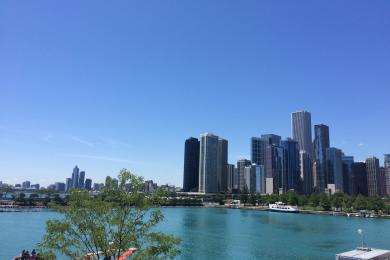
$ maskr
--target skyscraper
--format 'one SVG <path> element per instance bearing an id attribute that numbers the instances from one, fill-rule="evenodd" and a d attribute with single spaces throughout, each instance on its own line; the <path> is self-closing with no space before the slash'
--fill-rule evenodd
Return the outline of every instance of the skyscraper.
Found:
<path id="1" fill-rule="evenodd" d="M 281 187 L 284 192 L 291 190 L 298 192 L 300 187 L 300 162 L 299 147 L 297 142 L 289 138 L 281 142 L 281 145 L 284 149 L 284 164 L 285 170 L 281 180 Z"/>
<path id="2" fill-rule="evenodd" d="M 224 139 L 220 138 L 219 137 L 218 143 L 218 147 L 217 166 L 217 176 L 218 188 L 218 192 L 226 193 L 227 191 L 227 175 L 228 155 L 228 141 Z"/>
<path id="3" fill-rule="evenodd" d="M 80 171 L 79 175 L 79 179 L 78 186 L 80 188 L 84 188 L 85 172 L 86 171 Z"/>
<path id="4" fill-rule="evenodd" d="M 87 190 L 91 190 L 92 188 L 92 180 L 88 178 L 85 180 L 85 189 Z"/>
<path id="5" fill-rule="evenodd" d="M 199 155 L 200 143 L 197 138 L 191 137 L 185 141 L 184 163 L 183 184 L 183 192 L 198 191 L 199 175 Z"/>
<path id="6" fill-rule="evenodd" d="M 217 136 L 210 133 L 201 134 L 200 141 L 199 171 L 199 192 L 204 193 L 215 193 L 220 192 L 219 188 L 219 182 L 221 185 L 223 181 L 224 182 L 223 178 L 226 178 L 227 164 L 227 140 L 222 139 Z M 225 174 L 225 177 L 221 176 L 221 174 Z"/>
<path id="7" fill-rule="evenodd" d="M 363 162 L 356 162 L 354 163 L 353 163 L 351 168 L 352 172 L 352 195 L 356 196 L 360 194 L 366 196 L 368 195 L 367 184 L 367 179 L 366 164 Z"/>
<path id="8" fill-rule="evenodd" d="M 294 140 L 298 142 L 299 146 L 299 149 L 302 150 L 306 151 L 308 154 L 312 155 L 312 141 L 311 116 L 310 112 L 304 111 L 300 111 L 296 112 L 292 112 L 292 135 Z"/>
<path id="9" fill-rule="evenodd" d="M 386 192 L 388 197 L 390 197 L 390 154 L 385 154 L 384 157 L 385 176 L 386 178 Z"/>
<path id="10" fill-rule="evenodd" d="M 379 196 L 384 197 L 388 196 L 387 195 L 386 186 L 386 172 L 384 167 L 380 167 L 379 172 Z"/>
<path id="11" fill-rule="evenodd" d="M 66 178 L 65 191 L 68 192 L 69 192 L 72 187 L 72 178 Z"/>
<path id="12" fill-rule="evenodd" d="M 79 178 L 79 169 L 77 165 L 76 165 L 73 170 L 72 175 L 72 188 L 78 188 Z"/>
<path id="13" fill-rule="evenodd" d="M 373 156 L 366 159 L 367 182 L 368 192 L 368 196 L 379 196 L 379 176 L 379 166 L 379 160 L 375 157 Z"/>
<path id="14" fill-rule="evenodd" d="M 300 177 L 302 182 L 302 186 L 301 190 L 303 194 L 308 194 L 312 193 L 313 189 L 313 174 L 312 170 L 313 170 L 311 157 L 307 152 L 302 150 L 301 152 L 300 150 Z"/>
<path id="15" fill-rule="evenodd" d="M 266 194 L 278 194 L 282 185 L 282 179 L 285 174 L 284 155 L 284 151 L 283 147 L 272 145 L 268 145 L 266 151 L 265 169 L 266 175 Z"/>
<path id="16" fill-rule="evenodd" d="M 334 184 L 334 188 L 335 188 L 334 192 L 343 192 L 344 185 L 343 182 L 343 174 L 342 155 L 342 151 L 339 149 L 335 148 L 331 147 L 333 148 L 328 148 L 326 152 L 327 164 L 327 173 L 328 187 L 329 189 L 329 185 Z"/>
<path id="17" fill-rule="evenodd" d="M 234 185 L 235 165 L 233 164 L 228 164 L 227 167 L 227 193 L 233 193 Z"/>
<path id="18" fill-rule="evenodd" d="M 242 192 L 246 191 L 245 167 L 249 166 L 251 165 L 251 161 L 246 159 L 241 159 L 237 161 L 237 165 L 238 183 L 239 191 Z"/>
<path id="19" fill-rule="evenodd" d="M 253 137 L 251 139 L 251 161 L 256 164 L 259 165 L 265 165 L 265 158 L 266 142 L 263 138 Z"/>
<path id="20" fill-rule="evenodd" d="M 314 163 L 313 167 L 314 175 L 314 186 L 317 191 L 323 191 L 327 185 L 326 172 L 326 150 L 330 147 L 329 132 L 329 127 L 323 124 L 319 124 L 314 126 L 314 140 L 313 144 L 314 150 Z"/>
<path id="21" fill-rule="evenodd" d="M 352 172 L 352 165 L 354 162 L 354 157 L 352 156 L 347 156 L 343 155 L 342 157 L 343 171 L 343 179 L 344 189 L 344 193 L 351 195 L 353 194 L 352 185 L 353 187 Z"/>
<path id="22" fill-rule="evenodd" d="M 264 167 L 261 165 L 251 164 L 253 165 L 245 166 L 244 169 L 244 176 L 245 176 L 244 180 L 245 182 L 244 186 L 244 190 L 248 192 L 249 193 L 262 193 L 264 192 L 265 184 Z"/>

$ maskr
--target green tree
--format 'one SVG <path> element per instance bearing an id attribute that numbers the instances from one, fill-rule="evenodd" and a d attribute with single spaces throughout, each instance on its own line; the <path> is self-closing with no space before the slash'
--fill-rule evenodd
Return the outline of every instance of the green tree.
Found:
<path id="1" fill-rule="evenodd" d="M 353 207 L 358 210 L 363 210 L 367 209 L 367 199 L 363 196 L 359 194 L 355 199 L 354 204 L 353 202 Z"/>
<path id="2" fill-rule="evenodd" d="M 337 209 L 338 209 L 342 208 L 344 199 L 344 194 L 342 193 L 335 193 L 332 197 L 332 206 Z"/>
<path id="3" fill-rule="evenodd" d="M 324 209 L 322 210 L 329 211 L 331 208 L 331 206 L 329 198 L 327 194 L 323 193 L 321 193 L 319 197 L 320 201 L 319 199 L 319 206 L 320 206 Z"/>
<path id="4" fill-rule="evenodd" d="M 181 242 L 178 238 L 158 232 L 154 228 L 163 218 L 161 211 L 155 207 L 159 199 L 152 195 L 147 195 L 138 191 L 144 184 L 143 178 L 136 176 L 124 169 L 120 173 L 118 177 L 118 186 L 109 180 L 101 195 L 96 198 L 90 196 L 86 190 L 72 190 L 67 206 L 53 203 L 49 205 L 62 214 L 63 218 L 56 220 L 48 220 L 43 241 L 39 245 L 39 249 L 49 259 L 55 259 L 54 254 L 61 254 L 72 259 L 82 258 L 88 253 L 94 253 L 98 259 L 117 258 L 130 248 L 138 248 L 133 259 L 172 259 L 181 252 L 176 246 Z M 131 185 L 131 191 L 125 191 L 125 184 Z"/>

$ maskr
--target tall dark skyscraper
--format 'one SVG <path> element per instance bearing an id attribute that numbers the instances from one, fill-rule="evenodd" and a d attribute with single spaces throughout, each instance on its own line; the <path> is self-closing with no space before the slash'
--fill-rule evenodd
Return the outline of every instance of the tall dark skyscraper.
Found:
<path id="1" fill-rule="evenodd" d="M 366 159 L 367 182 L 368 194 L 368 196 L 379 196 L 379 187 L 380 189 L 379 179 L 380 175 L 379 170 L 379 162 L 378 158 L 374 157 L 370 157 Z"/>
<path id="2" fill-rule="evenodd" d="M 240 192 L 244 192 L 246 187 L 245 172 L 245 167 L 250 166 L 251 166 L 251 161 L 246 159 L 241 159 L 237 161 L 237 167 L 238 181 L 238 185 Z"/>
<path id="3" fill-rule="evenodd" d="M 80 171 L 79 175 L 79 179 L 78 186 L 80 188 L 84 188 L 85 186 L 84 182 L 85 178 L 85 171 Z"/>
<path id="4" fill-rule="evenodd" d="M 200 143 L 199 170 L 199 192 L 204 193 L 214 193 L 221 192 L 219 185 L 225 184 L 226 188 L 222 188 L 225 192 L 227 188 L 227 149 L 228 151 L 227 144 L 228 145 L 227 141 L 215 135 L 209 133 L 201 134 Z"/>
<path id="5" fill-rule="evenodd" d="M 285 171 L 286 171 L 284 163 L 284 151 L 283 147 L 272 145 L 268 145 L 266 151 L 265 171 L 266 179 L 266 194 L 278 194 L 283 185 L 281 185 L 283 176 L 285 176 Z"/>
<path id="6" fill-rule="evenodd" d="M 328 148 L 326 152 L 327 164 L 327 173 L 328 187 L 329 189 L 329 185 L 333 185 L 334 183 L 334 192 L 343 192 L 344 185 L 343 182 L 343 171 L 342 156 L 342 152 L 340 149 L 334 148 Z"/>
<path id="7" fill-rule="evenodd" d="M 302 182 L 301 191 L 304 194 L 311 194 L 313 190 L 313 171 L 312 173 L 313 168 L 311 156 L 307 152 L 302 150 L 301 152 L 300 150 L 300 178 Z"/>
<path id="8" fill-rule="evenodd" d="M 384 166 L 385 170 L 386 186 L 386 192 L 388 197 L 390 197 L 390 154 L 385 154 L 384 157 Z"/>
<path id="9" fill-rule="evenodd" d="M 265 165 L 265 160 L 266 144 L 267 142 L 263 138 L 253 137 L 251 139 L 251 161 L 256 164 L 259 165 Z"/>
<path id="10" fill-rule="evenodd" d="M 352 164 L 352 173 L 353 185 L 352 189 L 353 193 L 352 195 L 358 195 L 360 194 L 366 196 L 368 195 L 367 180 L 366 164 L 363 162 L 356 162 Z"/>
<path id="11" fill-rule="evenodd" d="M 227 167 L 227 193 L 233 193 L 234 186 L 235 170 L 235 165 L 233 164 L 228 164 Z M 237 190 L 237 187 L 236 188 Z"/>
<path id="12" fill-rule="evenodd" d="M 227 191 L 227 175 L 228 155 L 228 141 L 224 139 L 220 138 L 219 137 L 218 144 L 217 170 L 218 186 L 218 192 L 226 193 Z"/>
<path id="13" fill-rule="evenodd" d="M 312 155 L 312 133 L 311 116 L 310 112 L 304 111 L 299 111 L 297 112 L 293 112 L 292 115 L 292 136 L 294 140 L 298 142 L 300 151 L 301 150 L 303 150 Z"/>
<path id="14" fill-rule="evenodd" d="M 379 196 L 384 197 L 388 196 L 387 195 L 386 188 L 386 172 L 384 167 L 380 167 L 379 172 Z"/>
<path id="15" fill-rule="evenodd" d="M 343 179 L 344 189 L 344 193 L 351 195 L 353 194 L 352 185 L 353 187 L 352 181 L 353 183 L 352 176 L 352 166 L 354 162 L 354 157 L 352 156 L 347 156 L 343 155 L 342 157 L 343 171 Z"/>
<path id="16" fill-rule="evenodd" d="M 299 193 L 300 183 L 300 167 L 299 146 L 297 142 L 289 138 L 281 142 L 281 145 L 284 149 L 285 154 L 284 155 L 284 162 L 285 168 L 284 175 L 281 180 L 281 187 L 285 193 L 287 190 L 293 190 Z"/>
<path id="17" fill-rule="evenodd" d="M 91 190 L 92 188 L 92 180 L 88 178 L 85 180 L 85 189 L 87 190 Z"/>
<path id="18" fill-rule="evenodd" d="M 65 191 L 68 192 L 69 192 L 72 187 L 72 178 L 66 178 Z"/>
<path id="19" fill-rule="evenodd" d="M 314 173 L 314 186 L 317 191 L 324 191 L 327 185 L 328 181 L 326 178 L 326 150 L 330 148 L 329 131 L 329 127 L 323 124 L 319 124 L 314 126 L 314 141 L 313 145 L 314 149 L 314 165 L 313 169 Z"/>
<path id="20" fill-rule="evenodd" d="M 79 180 L 79 169 L 77 165 L 76 165 L 73 170 L 72 175 L 72 188 L 78 188 Z"/>
<path id="21" fill-rule="evenodd" d="M 184 163 L 183 186 L 183 191 L 186 192 L 194 191 L 198 191 L 199 173 L 199 163 L 200 143 L 197 138 L 191 137 L 185 141 Z"/>

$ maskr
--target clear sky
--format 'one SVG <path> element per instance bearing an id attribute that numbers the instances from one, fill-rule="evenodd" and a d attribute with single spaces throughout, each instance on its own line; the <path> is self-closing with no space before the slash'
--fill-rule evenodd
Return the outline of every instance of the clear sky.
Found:
<path id="1" fill-rule="evenodd" d="M 0 180 L 14 184 L 26 179 L 46 185 L 56 181 L 65 181 L 76 164 L 94 181 L 103 181 L 106 175 L 114 175 L 124 167 L 159 183 L 182 184 L 184 140 L 191 136 L 199 137 L 202 132 L 212 132 L 229 140 L 229 161 L 234 164 L 238 158 L 249 157 L 251 137 L 266 133 L 280 134 L 284 138 L 291 135 L 291 112 L 304 109 L 312 112 L 312 123 L 325 123 L 331 127 L 331 144 L 360 160 L 372 154 L 382 158 L 384 153 L 390 153 L 390 14 L 390 1 L 224 1 L 220 0 L 132 1 L 21 1 L 5 0 L 0 2 Z"/>

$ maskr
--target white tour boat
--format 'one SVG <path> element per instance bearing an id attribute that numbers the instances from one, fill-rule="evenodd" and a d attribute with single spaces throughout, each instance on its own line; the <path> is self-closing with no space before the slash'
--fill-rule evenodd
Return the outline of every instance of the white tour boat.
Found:
<path id="1" fill-rule="evenodd" d="M 297 213 L 299 212 L 298 208 L 291 206 L 281 202 L 277 202 L 274 204 L 269 204 L 269 210 L 274 211 L 280 212 L 293 213 Z"/>

